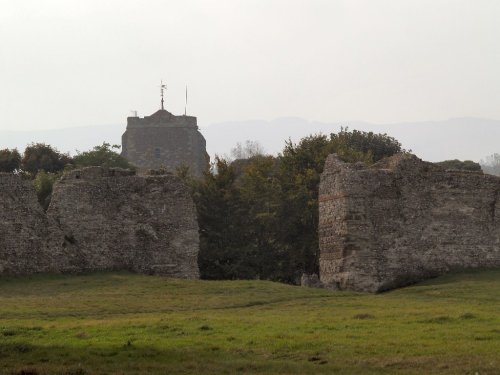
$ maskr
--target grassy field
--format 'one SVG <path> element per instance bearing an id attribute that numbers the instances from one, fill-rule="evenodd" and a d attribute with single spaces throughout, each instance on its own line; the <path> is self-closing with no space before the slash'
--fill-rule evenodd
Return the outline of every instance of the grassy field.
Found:
<path id="1" fill-rule="evenodd" d="M 19 278 L 0 278 L 0 374 L 235 374 L 239 373 L 282 374 L 500 374 L 500 271 L 484 271 L 451 275 L 392 292 L 376 295 L 302 288 L 264 281 L 188 281 L 120 273 L 101 273 L 75 276 L 47 275 Z"/>

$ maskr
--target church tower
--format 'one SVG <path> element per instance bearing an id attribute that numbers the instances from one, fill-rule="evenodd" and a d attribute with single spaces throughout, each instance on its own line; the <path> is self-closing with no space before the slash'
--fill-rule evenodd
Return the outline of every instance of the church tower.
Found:
<path id="1" fill-rule="evenodd" d="M 164 109 L 163 92 L 165 85 L 161 84 L 161 109 L 149 116 L 141 117 L 128 117 L 126 130 L 122 137 L 122 155 L 140 170 L 164 168 L 172 172 L 178 167 L 187 166 L 193 176 L 200 177 L 209 168 L 209 157 L 206 151 L 206 141 L 198 129 L 196 117 L 183 115 L 176 116 Z"/>

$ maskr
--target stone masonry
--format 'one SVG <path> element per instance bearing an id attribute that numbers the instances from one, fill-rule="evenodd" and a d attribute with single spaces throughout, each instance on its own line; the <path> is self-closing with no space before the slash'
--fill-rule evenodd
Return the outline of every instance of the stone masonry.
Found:
<path id="1" fill-rule="evenodd" d="M 209 157 L 206 151 L 206 141 L 198 129 L 196 117 L 188 116 L 176 116 L 163 109 L 143 118 L 127 117 L 127 128 L 122 137 L 122 155 L 142 171 L 149 169 L 157 169 L 164 168 L 173 172 L 177 167 L 184 166 L 189 167 L 191 173 L 198 178 L 209 168 Z"/>
<path id="2" fill-rule="evenodd" d="M 47 217 L 37 200 L 31 181 L 22 179 L 16 175 L 4 173 L 0 173 L 0 274 L 18 274 L 54 271 L 56 267 L 65 270 L 70 270 L 71 257 L 66 255 L 64 244 L 64 238 L 56 223 Z"/>
<path id="3" fill-rule="evenodd" d="M 121 270 L 183 278 L 199 278 L 197 260 L 199 242 L 198 229 L 194 204 L 184 184 L 172 174 L 139 176 L 127 170 L 90 167 L 68 172 L 55 184 L 51 203 L 46 214 L 42 211 L 30 182 L 11 174 L 0 174 L 0 274 L 27 274 L 37 272 L 73 272 L 103 270 Z"/>
<path id="4" fill-rule="evenodd" d="M 319 202 L 320 281 L 327 287 L 373 292 L 378 292 L 406 285 L 454 270 L 500 267 L 500 178 L 482 173 L 445 170 L 431 163 L 424 162 L 412 155 L 401 154 L 383 160 L 369 167 L 361 163 L 349 164 L 341 161 L 334 155 L 329 155 L 320 182 Z"/>

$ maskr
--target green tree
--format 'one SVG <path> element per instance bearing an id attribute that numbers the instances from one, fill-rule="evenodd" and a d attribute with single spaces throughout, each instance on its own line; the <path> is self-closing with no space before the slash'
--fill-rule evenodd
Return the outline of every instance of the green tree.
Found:
<path id="1" fill-rule="evenodd" d="M 246 225 L 248 218 L 248 212 L 241 199 L 240 193 L 236 186 L 236 175 L 233 168 L 226 160 L 216 157 L 211 170 L 205 174 L 202 180 L 189 179 L 197 209 L 200 229 L 200 245 L 199 262 L 201 277 L 207 279 L 223 279 L 254 278 L 256 274 L 253 250 Z"/>
<path id="2" fill-rule="evenodd" d="M 254 268 L 255 276 L 259 278 L 290 282 L 289 274 L 290 260 L 288 246 L 281 240 L 284 227 L 282 220 L 283 195 L 282 186 L 279 176 L 279 160 L 273 156 L 265 155 L 258 155 L 249 159 L 242 167 L 240 174 L 237 178 L 237 187 L 240 193 L 241 201 L 246 213 L 245 228 L 249 242 L 248 245 L 254 258 L 250 261 Z"/>
<path id="3" fill-rule="evenodd" d="M 314 135 L 302 139 L 297 145 L 288 140 L 280 157 L 280 181 L 284 192 L 280 216 L 284 219 L 281 242 L 287 245 L 291 264 L 291 270 L 290 279 L 298 279 L 302 273 L 317 273 L 319 253 L 317 236 L 318 216 L 318 188 L 321 174 L 326 157 L 335 150 L 331 141 L 324 135 Z"/>
<path id="4" fill-rule="evenodd" d="M 129 163 L 127 159 L 123 157 L 117 152 L 115 150 L 121 147 L 118 145 L 112 145 L 104 142 L 102 145 L 96 146 L 91 151 L 77 152 L 77 155 L 72 159 L 76 167 L 100 166 L 105 167 L 117 167 L 127 169 L 136 169 L 133 165 Z"/>
<path id="5" fill-rule="evenodd" d="M 20 169 L 21 163 L 21 156 L 17 149 L 4 149 L 0 151 L 0 172 L 13 172 Z"/>
<path id="6" fill-rule="evenodd" d="M 25 149 L 21 164 L 21 169 L 24 171 L 29 173 L 32 177 L 36 176 L 37 172 L 42 170 L 46 172 L 55 173 L 63 170 L 65 166 L 71 163 L 71 157 L 67 154 L 61 153 L 56 149 L 49 145 L 42 143 L 32 143 Z"/>

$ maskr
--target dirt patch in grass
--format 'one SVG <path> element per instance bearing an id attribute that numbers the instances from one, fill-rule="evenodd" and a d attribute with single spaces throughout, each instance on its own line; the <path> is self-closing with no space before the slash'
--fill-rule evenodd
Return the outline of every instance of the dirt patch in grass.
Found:
<path id="1" fill-rule="evenodd" d="M 419 323 L 430 324 L 428 323 L 435 324 L 441 324 L 448 323 L 453 321 L 453 318 L 452 318 L 448 316 L 438 316 L 436 317 L 429 318 L 427 319 L 420 320 L 418 321 Z"/>
<path id="2" fill-rule="evenodd" d="M 353 316 L 354 319 L 363 320 L 370 319 L 374 319 L 375 317 L 374 315 L 367 313 L 360 313 Z"/>
<path id="3" fill-rule="evenodd" d="M 468 312 L 466 312 L 459 316 L 460 319 L 468 320 L 471 319 L 475 319 L 476 317 L 477 316 L 472 313 Z"/>
<path id="4" fill-rule="evenodd" d="M 40 374 L 37 369 L 33 368 L 24 368 L 26 369 L 13 370 L 15 371 L 11 372 L 12 375 L 38 375 Z"/>

